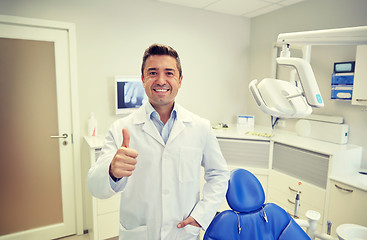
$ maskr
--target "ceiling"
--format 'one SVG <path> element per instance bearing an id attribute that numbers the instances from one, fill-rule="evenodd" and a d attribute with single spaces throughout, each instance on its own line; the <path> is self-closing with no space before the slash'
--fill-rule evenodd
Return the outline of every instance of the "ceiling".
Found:
<path id="1" fill-rule="evenodd" d="M 254 17 L 271 12 L 272 11 L 297 3 L 301 2 L 306 0 L 157 0 L 157 1 L 169 3 L 183 6 L 195 8 L 226 14 L 251 18 Z"/>

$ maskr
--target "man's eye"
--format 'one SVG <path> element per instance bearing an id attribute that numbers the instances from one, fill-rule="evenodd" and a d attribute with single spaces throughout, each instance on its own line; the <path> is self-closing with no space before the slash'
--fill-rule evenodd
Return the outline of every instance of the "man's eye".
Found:
<path id="1" fill-rule="evenodd" d="M 171 76 L 175 74 L 172 72 L 167 72 L 167 75 Z"/>
<path id="2" fill-rule="evenodd" d="M 156 75 L 158 73 L 154 72 L 149 72 L 149 75 Z"/>

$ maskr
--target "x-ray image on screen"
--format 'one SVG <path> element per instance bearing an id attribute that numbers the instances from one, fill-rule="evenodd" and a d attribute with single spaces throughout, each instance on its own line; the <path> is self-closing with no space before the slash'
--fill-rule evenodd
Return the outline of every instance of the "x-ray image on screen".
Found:
<path id="1" fill-rule="evenodd" d="M 147 101 L 147 97 L 145 93 L 145 91 L 142 85 L 141 81 L 132 80 L 124 79 L 126 80 L 116 82 L 117 86 L 117 110 L 122 110 L 122 111 L 130 109 L 134 109 L 138 108 L 144 103 Z M 121 111 L 118 112 L 122 113 Z"/>

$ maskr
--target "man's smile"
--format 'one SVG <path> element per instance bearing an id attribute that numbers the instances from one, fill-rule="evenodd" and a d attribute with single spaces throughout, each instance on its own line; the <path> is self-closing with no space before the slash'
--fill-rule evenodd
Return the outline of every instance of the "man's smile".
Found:
<path id="1" fill-rule="evenodd" d="M 159 93 L 167 92 L 170 90 L 168 89 L 152 89 L 156 92 L 161 92 Z"/>

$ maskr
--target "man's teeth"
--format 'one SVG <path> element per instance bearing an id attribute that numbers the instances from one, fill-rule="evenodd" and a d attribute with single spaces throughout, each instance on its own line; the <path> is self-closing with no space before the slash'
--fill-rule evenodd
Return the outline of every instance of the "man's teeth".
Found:
<path id="1" fill-rule="evenodd" d="M 167 89 L 155 89 L 156 92 L 167 92 L 169 90 Z"/>

